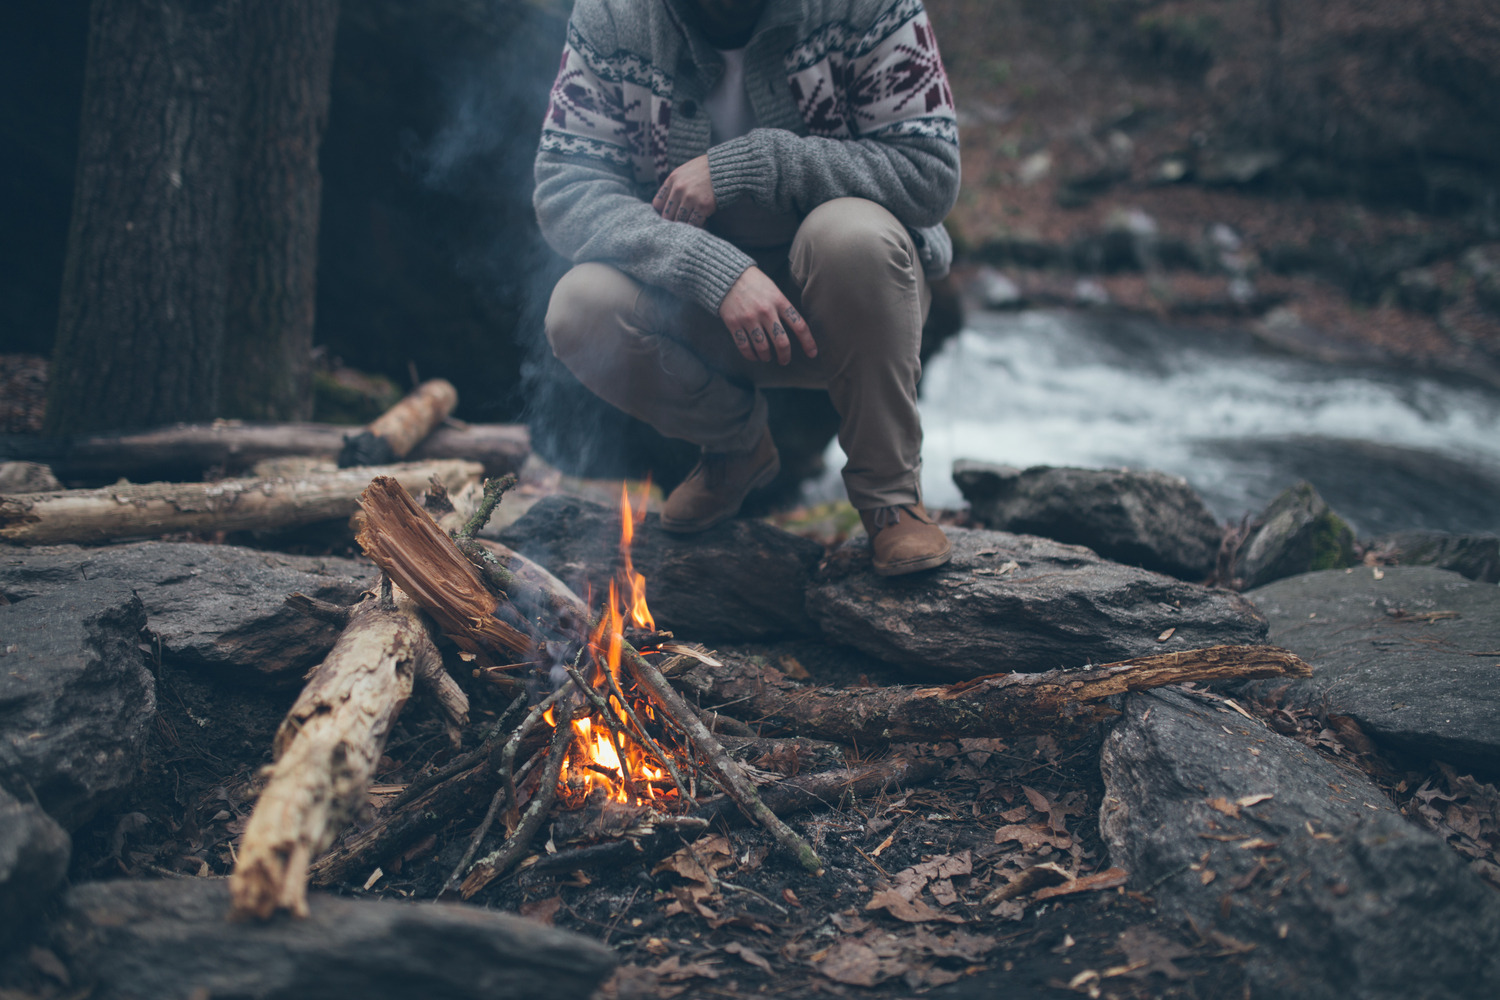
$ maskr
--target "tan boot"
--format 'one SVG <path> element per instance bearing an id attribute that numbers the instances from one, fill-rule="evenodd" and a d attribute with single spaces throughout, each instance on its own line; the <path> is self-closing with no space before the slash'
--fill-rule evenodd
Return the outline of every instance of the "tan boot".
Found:
<path id="1" fill-rule="evenodd" d="M 770 483 L 780 471 L 779 454 L 767 430 L 753 450 L 745 452 L 704 452 L 699 462 L 684 481 L 675 488 L 665 502 L 661 517 L 661 526 L 668 531 L 678 533 L 694 533 L 703 531 L 736 515 L 749 492 Z"/>
<path id="2" fill-rule="evenodd" d="M 938 567 L 950 561 L 952 554 L 951 545 L 943 531 L 919 501 L 914 504 L 886 507 L 860 511 L 860 516 L 871 541 L 874 571 L 881 576 L 895 576 Z"/>

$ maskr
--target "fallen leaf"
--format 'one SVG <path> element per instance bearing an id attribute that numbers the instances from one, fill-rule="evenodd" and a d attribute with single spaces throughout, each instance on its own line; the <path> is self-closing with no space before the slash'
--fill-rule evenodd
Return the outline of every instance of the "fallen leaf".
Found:
<path id="1" fill-rule="evenodd" d="M 711 959 L 683 963 L 679 955 L 672 955 L 651 969 L 660 978 L 673 982 L 678 982 L 693 978 L 718 979 L 721 973 L 715 966 L 717 960 Z"/>
<path id="2" fill-rule="evenodd" d="M 1208 805 L 1215 810 L 1230 818 L 1239 818 L 1240 814 L 1240 810 L 1237 804 L 1222 797 L 1215 797 L 1206 800 Z"/>
<path id="3" fill-rule="evenodd" d="M 1168 628 L 1157 636 L 1156 641 L 1160 643 L 1168 641 L 1175 634 L 1175 627 L 1171 628 Z"/>
<path id="4" fill-rule="evenodd" d="M 563 902 L 560 896 L 555 896 L 545 899 L 523 903 L 519 909 L 521 915 L 546 925 L 552 925 L 557 912 L 561 907 Z"/>
<path id="5" fill-rule="evenodd" d="M 731 942 L 722 949 L 727 953 L 737 956 L 747 963 L 768 973 L 773 972 L 772 967 L 768 960 L 753 950 L 738 942 Z"/>
<path id="6" fill-rule="evenodd" d="M 783 889 L 781 895 L 784 902 L 794 907 L 801 908 L 802 904 L 793 890 L 789 887 Z"/>
<path id="7" fill-rule="evenodd" d="M 1043 900 L 1080 892 L 1095 891 L 1118 887 L 1124 885 L 1128 878 L 1128 873 L 1123 869 L 1116 867 L 1108 870 L 1079 878 L 1064 884 L 1040 890 L 1034 895 L 1034 900 L 1039 902 Z"/>
<path id="8" fill-rule="evenodd" d="M 1192 956 L 1193 950 L 1169 939 L 1144 925 L 1138 925 L 1127 929 L 1119 935 L 1119 945 L 1131 966 L 1135 967 L 1132 975 L 1143 977 L 1157 971 L 1174 980 L 1188 979 L 1188 974 L 1174 964 L 1172 960 Z"/>
<path id="9" fill-rule="evenodd" d="M 1031 851 L 1045 845 L 1060 850 L 1066 850 L 1072 846 L 1071 837 L 1054 835 L 1048 828 L 1040 825 L 1028 826 L 1014 824 L 1002 827 L 995 832 L 994 843 L 1003 844 L 1012 841 L 1020 842 L 1024 850 Z"/>
<path id="10" fill-rule="evenodd" d="M 868 945 L 856 940 L 846 940 L 835 944 L 815 966 L 820 974 L 836 982 L 852 985 L 868 987 L 876 985 L 886 977 L 882 973 L 882 963 L 879 957 Z"/>
<path id="11" fill-rule="evenodd" d="M 788 654 L 782 654 L 778 659 L 778 667 L 783 674 L 792 680 L 803 681 L 811 680 L 811 675 L 795 656 Z"/>
<path id="12" fill-rule="evenodd" d="M 680 849 L 659 863 L 653 870 L 653 874 L 670 871 L 689 881 L 711 883 L 717 879 L 717 873 L 735 861 L 728 839 L 720 833 L 702 836 L 692 844 Z"/>
<path id="13" fill-rule="evenodd" d="M 1205 869 L 1200 874 L 1200 880 L 1201 884 L 1206 886 L 1213 882 L 1216 877 L 1216 872 L 1211 869 Z"/>
<path id="14" fill-rule="evenodd" d="M 660 648 L 666 652 L 688 656 L 710 667 L 722 667 L 723 663 L 704 651 L 693 646 L 681 643 L 664 643 Z"/>
<path id="15" fill-rule="evenodd" d="M 1060 866 L 1054 863 L 1046 863 L 1033 866 L 1021 872 L 1007 884 L 994 889 L 984 897 L 983 903 L 987 905 L 1014 898 L 1042 889 L 1066 883 L 1071 880 L 1071 876 Z"/>
<path id="16" fill-rule="evenodd" d="M 957 915 L 944 913 L 931 907 L 919 898 L 908 899 L 895 889 L 888 889 L 875 892 L 865 906 L 866 911 L 883 910 L 900 920 L 911 923 L 928 922 L 940 922 L 963 923 L 965 918 Z"/>
<path id="17" fill-rule="evenodd" d="M 1235 845 L 1242 850 L 1268 850 L 1273 849 L 1278 846 L 1278 842 L 1270 841 L 1257 837 L 1245 840 Z"/>
<path id="18" fill-rule="evenodd" d="M 1235 800 L 1236 805 L 1242 808 L 1247 808 L 1274 798 L 1273 793 L 1261 793 L 1259 794 L 1249 795 L 1243 796 Z"/>
<path id="19" fill-rule="evenodd" d="M 951 906 L 959 902 L 959 897 L 950 879 L 943 879 L 932 883 L 929 889 L 935 901 L 942 906 Z"/>

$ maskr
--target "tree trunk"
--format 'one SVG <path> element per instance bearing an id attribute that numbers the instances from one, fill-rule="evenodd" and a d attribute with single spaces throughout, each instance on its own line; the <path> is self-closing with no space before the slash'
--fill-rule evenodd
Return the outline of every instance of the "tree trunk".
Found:
<path id="1" fill-rule="evenodd" d="M 311 372 L 321 191 L 318 153 L 327 118 L 339 0 L 259 0 L 244 9 L 245 71 L 233 238 L 230 254 L 229 300 L 225 323 L 220 416 L 256 420 L 307 420 L 312 414 Z"/>
<path id="2" fill-rule="evenodd" d="M 310 340 L 318 198 L 316 150 L 326 112 L 336 0 L 157 0 L 148 5 L 122 0 L 95 0 L 92 10 L 76 183 L 45 429 L 52 436 L 209 419 L 222 413 L 225 401 L 241 407 L 245 392 L 268 394 L 257 416 L 306 416 L 306 374 L 286 374 L 292 358 L 305 369 Z"/>

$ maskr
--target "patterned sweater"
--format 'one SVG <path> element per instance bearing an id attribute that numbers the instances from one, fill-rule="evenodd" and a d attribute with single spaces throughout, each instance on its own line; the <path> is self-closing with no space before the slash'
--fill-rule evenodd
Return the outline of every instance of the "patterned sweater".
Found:
<path id="1" fill-rule="evenodd" d="M 707 152 L 715 198 L 720 209 L 745 200 L 771 211 L 804 215 L 824 201 L 852 195 L 881 203 L 912 231 L 928 276 L 942 276 L 951 262 L 952 245 L 940 223 L 954 205 L 959 183 L 957 128 L 952 96 L 922 0 L 770 0 L 746 50 L 746 89 L 760 126 L 746 135 L 710 148 L 710 121 L 702 103 L 723 71 L 722 57 L 683 18 L 680 0 L 577 0 L 537 155 L 535 205 L 543 234 L 555 249 L 574 262 L 601 261 L 714 312 L 738 277 L 755 262 L 743 250 L 704 230 L 658 217 L 649 202 L 673 168 Z"/>

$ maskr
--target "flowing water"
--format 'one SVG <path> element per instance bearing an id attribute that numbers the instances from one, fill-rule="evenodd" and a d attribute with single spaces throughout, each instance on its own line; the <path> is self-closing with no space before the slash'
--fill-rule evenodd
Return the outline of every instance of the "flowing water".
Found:
<path id="1" fill-rule="evenodd" d="M 1408 528 L 1480 533 L 1500 531 L 1500 391 L 1391 368 L 1339 366 L 1264 352 L 1248 335 L 1168 327 L 1148 320 L 1051 311 L 1017 313 L 972 313 L 967 327 L 928 362 L 921 391 L 925 435 L 923 489 L 929 505 L 956 506 L 963 502 L 950 477 L 953 461 L 963 457 L 1022 467 L 1037 465 L 1154 468 L 1181 476 L 1195 487 L 1222 521 L 1259 511 L 1283 489 L 1306 478 L 1363 538 Z M 828 457 L 830 470 L 844 464 L 835 444 Z M 822 490 L 836 489 L 836 473 Z"/>

